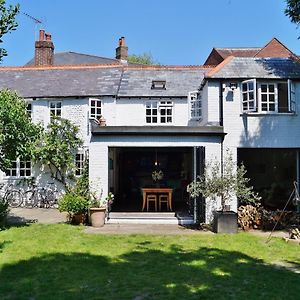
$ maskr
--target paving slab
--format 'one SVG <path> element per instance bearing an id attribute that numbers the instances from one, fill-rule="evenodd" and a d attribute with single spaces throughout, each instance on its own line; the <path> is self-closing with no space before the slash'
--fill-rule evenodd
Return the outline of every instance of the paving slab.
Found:
<path id="1" fill-rule="evenodd" d="M 189 235 L 209 234 L 211 235 L 215 233 L 207 230 L 195 230 L 188 227 L 178 225 L 174 224 L 104 224 L 106 225 L 100 228 L 95 228 L 88 225 L 84 231 L 84 232 L 90 234 L 121 234 L 119 235 L 128 234 L 134 234 L 167 235 L 184 235 L 188 234 Z"/>
<path id="2" fill-rule="evenodd" d="M 40 208 L 12 208 L 9 213 L 7 221 L 8 221 L 8 224 L 14 224 L 31 223 L 52 224 L 66 222 L 67 218 L 67 213 L 62 213 L 57 210 L 59 209 L 55 209 L 49 208 L 50 209 Z"/>

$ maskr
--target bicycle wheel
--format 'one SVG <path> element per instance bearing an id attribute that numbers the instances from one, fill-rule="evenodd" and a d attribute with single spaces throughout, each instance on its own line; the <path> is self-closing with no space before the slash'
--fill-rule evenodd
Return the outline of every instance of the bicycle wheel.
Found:
<path id="1" fill-rule="evenodd" d="M 5 197 L 5 199 L 8 203 L 10 207 L 14 208 L 18 207 L 22 204 L 23 200 L 22 193 L 20 191 L 16 190 L 11 190 L 13 191 L 8 191 Z"/>
<path id="2" fill-rule="evenodd" d="M 33 208 L 36 204 L 37 206 L 34 195 L 35 194 L 34 191 L 30 190 L 29 190 L 24 193 L 24 203 L 25 207 L 29 208 Z"/>
<path id="3" fill-rule="evenodd" d="M 49 191 L 46 191 L 44 201 L 47 206 L 47 208 L 53 208 L 54 206 L 57 202 L 55 192 L 51 190 L 47 190 Z"/>

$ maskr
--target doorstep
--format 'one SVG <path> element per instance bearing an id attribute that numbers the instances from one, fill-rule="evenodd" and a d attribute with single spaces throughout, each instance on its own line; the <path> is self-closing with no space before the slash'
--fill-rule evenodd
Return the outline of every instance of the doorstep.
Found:
<path id="1" fill-rule="evenodd" d="M 192 217 L 187 215 L 181 214 L 176 214 L 173 212 L 156 212 L 158 213 L 152 212 L 112 212 L 109 214 L 109 218 L 106 222 L 106 224 L 169 224 L 186 225 L 190 225 L 194 223 Z"/>

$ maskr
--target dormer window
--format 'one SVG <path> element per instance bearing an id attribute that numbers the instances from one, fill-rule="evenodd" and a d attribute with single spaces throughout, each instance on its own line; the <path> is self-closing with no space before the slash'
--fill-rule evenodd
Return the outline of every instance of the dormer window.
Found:
<path id="1" fill-rule="evenodd" d="M 158 80 L 153 80 L 152 82 L 151 89 L 164 90 L 166 89 L 166 81 Z"/>

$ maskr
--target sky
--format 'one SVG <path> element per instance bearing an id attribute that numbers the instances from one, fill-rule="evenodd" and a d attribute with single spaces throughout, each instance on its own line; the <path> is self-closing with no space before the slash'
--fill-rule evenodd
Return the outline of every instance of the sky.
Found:
<path id="1" fill-rule="evenodd" d="M 19 26 L 16 31 L 4 36 L 2 45 L 8 52 L 8 56 L 3 60 L 2 66 L 10 66 L 23 65 L 34 56 L 34 42 L 38 34 L 38 29 L 44 29 L 51 34 L 55 47 L 55 52 L 71 51 L 114 58 L 119 37 L 124 36 L 129 50 L 129 54 L 137 54 L 150 53 L 157 62 L 166 65 L 202 65 L 213 47 L 262 47 L 275 36 L 295 53 L 300 54 L 300 30 L 284 14 L 285 0 L 136 0 L 10 0 L 6 0 L 7 4 L 20 4 L 21 12 L 17 18 Z M 28 14 L 42 21 L 42 25 L 38 27 L 36 23 L 22 13 Z"/>

